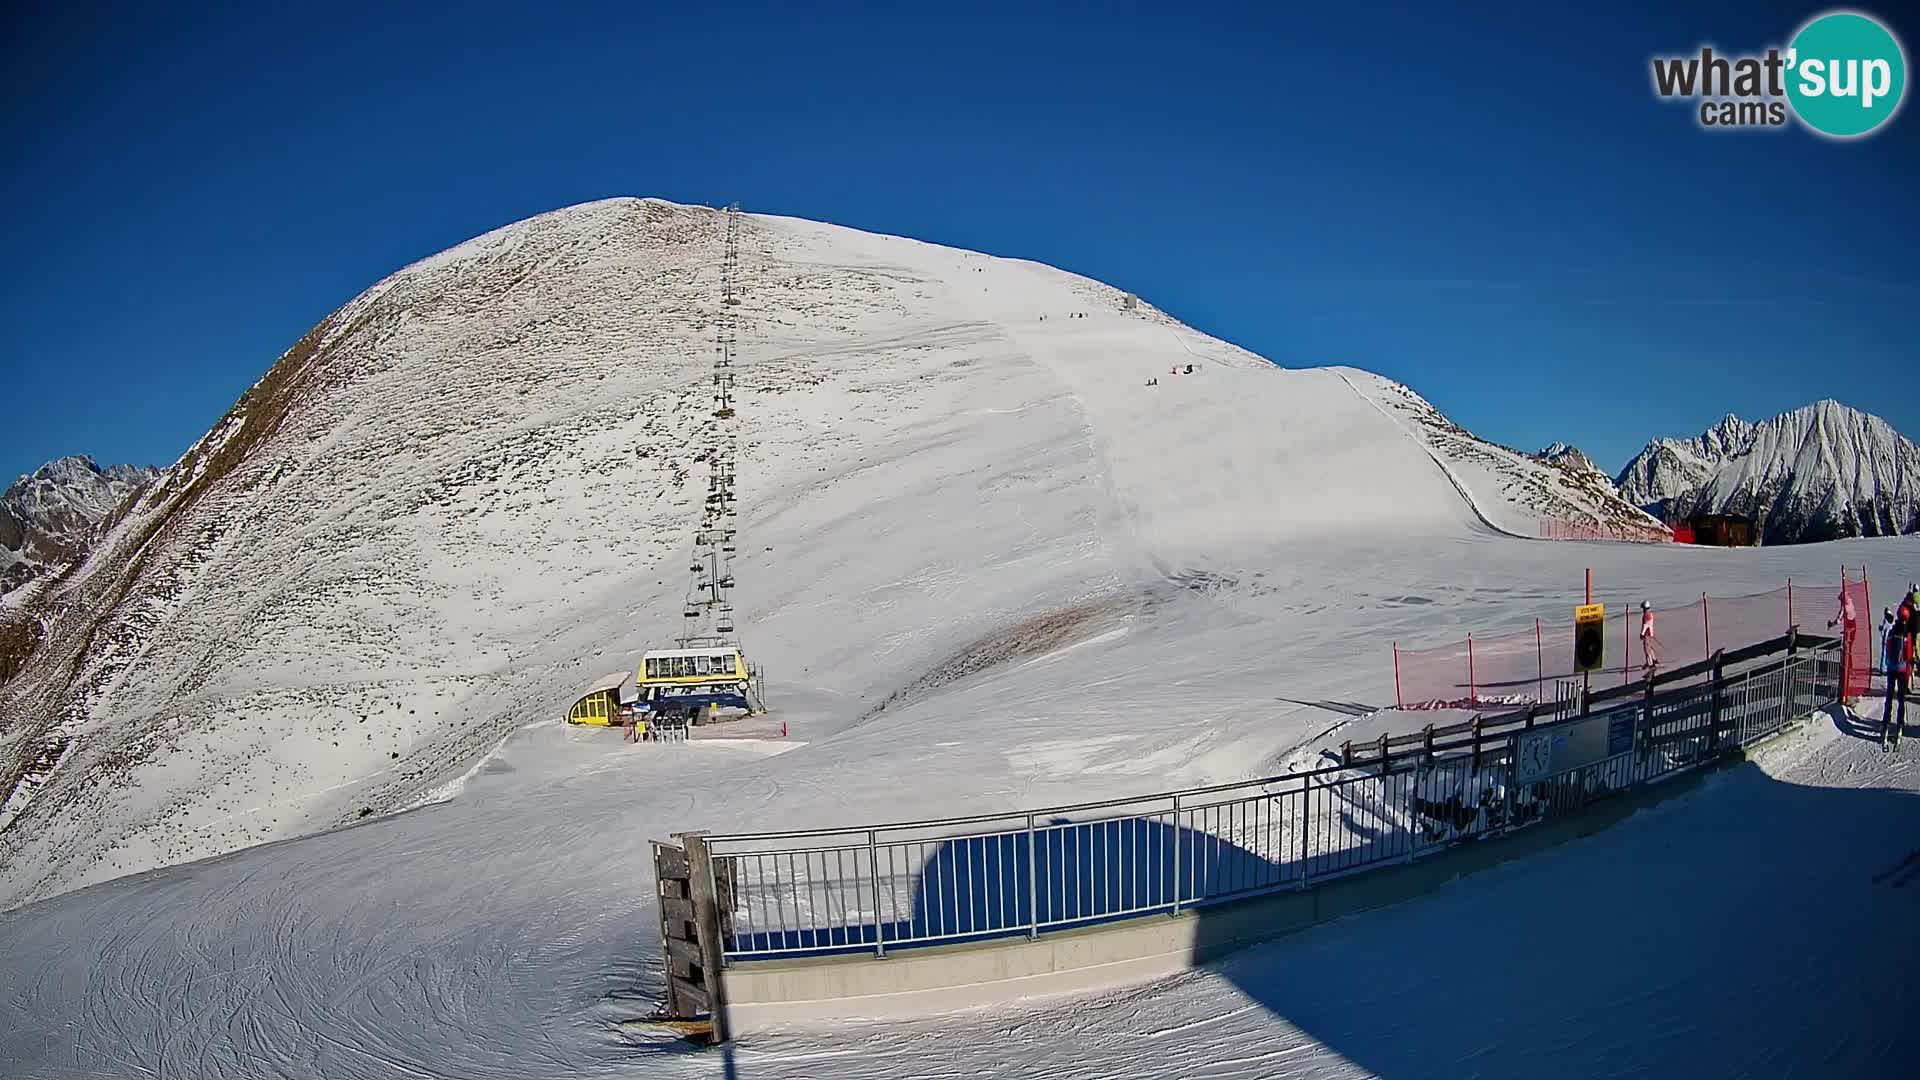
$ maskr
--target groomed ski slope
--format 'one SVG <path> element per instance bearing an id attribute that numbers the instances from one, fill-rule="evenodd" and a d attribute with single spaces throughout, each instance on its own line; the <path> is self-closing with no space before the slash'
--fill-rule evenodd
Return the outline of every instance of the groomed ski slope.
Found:
<path id="1" fill-rule="evenodd" d="M 807 827 L 1047 805 L 1265 774 L 1338 737 L 1345 715 L 1297 702 L 1391 700 L 1390 639 L 1414 645 L 1565 612 L 1588 565 L 1604 597 L 1666 604 L 1836 578 L 1842 560 L 1890 583 L 1920 567 L 1914 539 L 1747 552 L 1514 540 L 1528 507 L 1465 479 L 1478 513 L 1392 404 L 1393 384 L 1353 370 L 1281 370 L 1147 310 L 1125 311 L 1118 291 L 1042 267 L 786 219 L 752 218 L 754 278 L 741 343 L 742 632 L 792 733 L 785 742 L 640 746 L 550 722 L 584 679 L 672 633 L 699 469 L 686 464 L 705 357 L 695 299 L 707 241 L 636 253 L 604 239 L 652 228 L 659 203 L 583 207 L 434 258 L 362 302 L 379 317 L 335 362 L 354 373 L 298 407 L 206 514 L 230 530 L 209 550 L 162 537 L 151 564 L 192 575 L 95 700 L 98 739 L 153 737 L 168 751 L 40 797 L 5 856 L 0 941 L 0 1074 L 25 1077 L 513 1077 L 979 1075 L 1148 1076 L 1537 1075 L 1545 1055 L 1659 1076 L 1658 1058 L 1619 1058 L 1630 1037 L 1562 1038 L 1574 1030 L 1718 1031 L 1667 1006 L 1700 1003 L 1720 953 L 1593 950 L 1590 976 L 1547 963 L 1492 998 L 1532 1025 L 1513 1034 L 1497 1007 L 1450 1034 L 1434 1069 L 1417 1045 L 1514 967 L 1503 912 L 1586 910 L 1616 880 L 1639 912 L 1667 888 L 1684 897 L 1678 926 L 1742 952 L 1767 894 L 1824 905 L 1824 880 L 1913 836 L 1907 794 L 1869 813 L 1832 812 L 1818 844 L 1791 830 L 1757 840 L 1746 865 L 1773 893 L 1726 895 L 1733 933 L 1716 935 L 1697 869 L 1724 833 L 1723 799 L 1751 812 L 1856 760 L 1870 796 L 1914 786 L 1900 761 L 1817 740 L 1769 786 L 1734 780 L 1546 859 L 1250 955 L 1268 959 L 1142 991 L 913 1024 L 789 1033 L 696 1057 L 628 1023 L 655 1006 L 662 983 L 646 841 L 678 830 Z M 1730 999 L 1781 1011 L 1742 1029 L 1759 1060 L 1801 1061 L 1801 988 L 1854 982 L 1869 932 L 1848 910 L 1800 978 L 1772 997 Z M 690 307 L 633 338 L 637 272 Z M 1833 1020 L 1857 1048 L 1876 1035 L 1864 1006 Z M 1252 971 L 1327 995 L 1279 999 Z M 371 804 L 397 812 L 304 838 Z M 673 209 L 664 220 L 700 239 L 705 213 Z M 488 386 L 526 386 L 500 404 Z"/>
<path id="2" fill-rule="evenodd" d="M 1903 1011 L 1916 986 L 1911 926 L 1920 898 L 1920 750 L 1910 739 L 1902 755 L 1882 753 L 1869 727 L 1836 712 L 1699 790 L 1587 839 L 1454 882 L 1429 898 L 1363 915 L 1238 954 L 1218 967 L 1157 984 L 1062 1002 L 974 1011 L 926 1021 L 878 1023 L 763 1037 L 734 1048 L 730 1076 L 765 1078 L 991 1077 L 1048 1080 L 1142 1077 L 1329 1080 L 1366 1077 L 1900 1077 L 1913 1075 L 1920 1036 Z M 720 1074 L 689 1065 L 683 1075 Z"/>
<path id="3" fill-rule="evenodd" d="M 1897 872 L 1920 836 L 1920 746 L 1887 755 L 1854 723 L 1827 717 L 1736 771 L 1587 840 L 1461 880 L 1428 897 L 1244 952 L 1218 968 L 1144 987 L 933 1018 L 770 1034 L 698 1055 L 626 1022 L 647 1011 L 658 968 L 639 862 L 648 823 L 609 827 L 608 800 L 637 791 L 667 811 L 713 798 L 682 787 L 674 758 L 553 730 L 524 731 L 451 802 L 334 833 L 97 887 L 0 916 L 0 1001 L 9 1016 L 0 1045 L 8 1076 L 30 1078 L 170 1076 L 379 1078 L 682 1077 L 1187 1077 L 1890 1076 L 1907 1075 L 1920 1035 L 1888 1005 L 1913 987 L 1912 951 L 1903 944 L 1917 883 Z M 691 747 L 756 798 L 761 811 L 832 802 L 815 783 L 775 789 L 784 757 L 756 759 L 763 746 Z"/>

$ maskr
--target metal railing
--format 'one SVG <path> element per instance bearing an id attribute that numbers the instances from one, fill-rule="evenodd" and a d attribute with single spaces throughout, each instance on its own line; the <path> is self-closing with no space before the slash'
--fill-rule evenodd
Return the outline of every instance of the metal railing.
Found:
<path id="1" fill-rule="evenodd" d="M 1583 809 L 1591 803 L 1696 767 L 1772 735 L 1839 694 L 1838 643 L 1827 640 L 1729 675 L 1635 698 L 1458 745 L 1417 748 L 1364 763 L 1147 796 L 1019 812 L 861 827 L 711 836 L 707 840 L 720 873 L 719 934 L 725 961 L 846 952 L 885 954 L 891 949 L 1039 934 L 1155 913 L 1172 913 L 1269 892 L 1300 888 Z M 1568 768 L 1566 753 L 1588 753 Z"/>

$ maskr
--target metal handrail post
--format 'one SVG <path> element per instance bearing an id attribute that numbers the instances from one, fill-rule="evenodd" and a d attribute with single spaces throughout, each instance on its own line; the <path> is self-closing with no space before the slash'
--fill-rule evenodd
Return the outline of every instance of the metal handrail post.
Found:
<path id="1" fill-rule="evenodd" d="M 1029 940 L 1037 940 L 1039 925 L 1037 898 L 1037 834 L 1035 828 L 1035 815 L 1029 814 L 1026 819 L 1026 824 L 1029 854 Z"/>
<path id="2" fill-rule="evenodd" d="M 868 829 L 867 834 L 867 846 L 869 858 L 870 876 L 872 882 L 874 903 L 873 914 L 876 954 L 877 958 L 885 958 L 884 927 L 881 914 L 880 885 L 877 862 L 877 847 L 876 830 Z"/>
<path id="3" fill-rule="evenodd" d="M 1171 830 L 1173 846 L 1172 860 L 1173 876 L 1173 897 L 1171 913 L 1176 916 L 1180 914 L 1182 895 L 1181 864 L 1180 854 L 1181 848 L 1181 827 L 1180 823 L 1181 803 L 1181 795 L 1175 794 L 1172 800 L 1172 810 L 1173 826 Z"/>

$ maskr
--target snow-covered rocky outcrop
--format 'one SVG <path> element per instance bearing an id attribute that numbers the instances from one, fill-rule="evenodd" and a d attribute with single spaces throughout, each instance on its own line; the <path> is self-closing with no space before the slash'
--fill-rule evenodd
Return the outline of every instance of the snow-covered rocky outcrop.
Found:
<path id="1" fill-rule="evenodd" d="M 40 575 L 69 563 L 84 555 L 96 533 L 129 497 L 159 476 L 157 468 L 124 465 L 100 466 L 87 456 L 69 456 L 55 460 L 18 479 L 0 495 L 0 594 L 7 593 Z"/>
<path id="2" fill-rule="evenodd" d="M 1695 439 L 1655 439 L 1625 467 L 1617 481 L 1623 497 L 1666 520 L 1678 521 L 1700 512 L 1737 514 L 1754 518 L 1763 544 L 1819 541 L 1843 537 L 1892 535 L 1914 531 L 1920 510 L 1920 448 L 1880 418 L 1828 399 L 1754 424 L 1730 415 Z"/>

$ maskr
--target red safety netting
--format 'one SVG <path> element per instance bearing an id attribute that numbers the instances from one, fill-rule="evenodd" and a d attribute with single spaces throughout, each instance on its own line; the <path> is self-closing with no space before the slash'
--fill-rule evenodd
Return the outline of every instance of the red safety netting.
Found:
<path id="1" fill-rule="evenodd" d="M 1859 580 L 1851 580 L 1843 567 L 1842 574 L 1844 592 L 1851 601 L 1856 623 L 1848 631 L 1843 663 L 1842 701 L 1850 702 L 1867 694 L 1876 659 L 1878 619 L 1871 605 L 1870 589 L 1863 566 Z M 1836 608 L 1844 608 L 1844 604 L 1836 597 Z M 1828 618 L 1837 618 L 1841 613 L 1837 611 Z"/>
<path id="2" fill-rule="evenodd" d="M 1776 590 L 1738 597 L 1703 597 L 1687 605 L 1654 607 L 1649 632 L 1643 636 L 1643 615 L 1638 603 L 1607 603 L 1604 665 L 1590 676 L 1594 687 L 1627 683 L 1646 676 L 1650 651 L 1658 666 L 1671 669 L 1706 660 L 1719 650 L 1733 650 L 1781 636 L 1792 626 L 1814 634 L 1840 630 L 1840 587 L 1831 582 L 1818 587 L 1791 582 Z M 1568 692 L 1557 683 L 1580 678 L 1574 667 L 1571 610 L 1548 621 L 1538 619 L 1532 628 L 1498 634 L 1469 634 L 1458 641 L 1423 649 L 1394 648 L 1396 694 L 1399 707 L 1407 709 L 1485 709 L 1553 702 Z M 1848 580 L 1845 587 L 1854 604 L 1857 628 L 1845 651 L 1848 697 L 1864 694 L 1871 671 L 1871 612 L 1865 580 Z"/>

